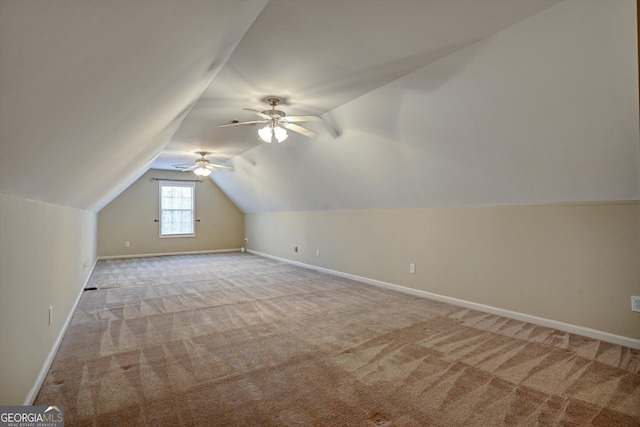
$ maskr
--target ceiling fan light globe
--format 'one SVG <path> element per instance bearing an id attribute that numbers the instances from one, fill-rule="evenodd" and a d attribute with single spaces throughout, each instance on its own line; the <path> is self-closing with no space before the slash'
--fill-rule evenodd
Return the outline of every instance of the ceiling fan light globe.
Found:
<path id="1" fill-rule="evenodd" d="M 277 125 L 274 129 L 274 133 L 277 140 L 280 143 L 287 139 L 288 135 L 285 129 Z"/>
<path id="2" fill-rule="evenodd" d="M 194 173 L 199 176 L 206 177 L 208 176 L 213 172 L 207 168 L 201 167 L 194 170 Z"/>
<path id="3" fill-rule="evenodd" d="M 261 139 L 265 142 L 269 143 L 272 142 L 273 132 L 272 128 L 268 125 L 258 130 L 258 134 Z"/>

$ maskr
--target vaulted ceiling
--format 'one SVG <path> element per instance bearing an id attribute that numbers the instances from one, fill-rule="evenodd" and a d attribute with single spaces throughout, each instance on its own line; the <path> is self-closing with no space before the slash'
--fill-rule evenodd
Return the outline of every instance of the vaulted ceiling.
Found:
<path id="1" fill-rule="evenodd" d="M 97 212 L 150 167 L 173 169 L 172 165 L 196 160 L 195 151 L 211 152 L 210 160 L 229 162 L 236 170 L 212 175 L 212 179 L 246 212 L 285 210 L 444 206 L 471 204 L 544 202 L 637 196 L 640 179 L 630 180 L 628 171 L 637 169 L 638 155 L 619 176 L 608 177 L 601 194 L 576 188 L 569 179 L 565 187 L 554 185 L 570 173 L 589 180 L 572 145 L 559 147 L 556 169 L 545 160 L 560 134 L 536 127 L 535 117 L 548 101 L 542 98 L 550 78 L 569 78 L 570 71 L 545 69 L 544 55 L 560 58 L 574 46 L 572 39 L 553 41 L 563 23 L 536 20 L 549 9 L 576 7 L 553 0 L 355 0 L 327 1 L 323 0 L 109 1 L 0 1 L 0 192 Z M 321 114 L 323 122 L 304 124 L 321 134 L 314 140 L 293 133 L 284 144 L 264 144 L 258 140 L 256 126 L 215 127 L 231 120 L 251 120 L 256 118 L 241 108 L 267 109 L 266 98 L 278 96 L 287 114 Z M 507 87 L 516 67 L 527 62 L 542 79 L 529 82 L 541 98 L 525 104 L 500 97 L 520 89 Z M 600 68 L 587 73 L 575 90 L 576 102 L 588 101 L 599 94 L 580 94 L 579 87 L 592 87 Z M 610 165 L 633 153 L 633 143 L 602 157 Z M 605 52 L 611 47 L 587 39 L 584 55 L 566 59 L 580 62 L 594 47 Z M 510 125 L 499 131 L 487 129 L 502 121 L 521 125 L 525 114 L 534 118 L 517 131 Z M 540 169 L 549 174 L 549 190 L 539 187 Z M 484 103 L 509 101 L 499 109 L 487 110 Z M 526 48 L 531 44 L 543 57 L 532 57 Z M 586 25 L 600 10 L 585 13 Z M 606 114 L 607 102 L 592 114 Z M 540 30 L 550 25 L 550 35 Z M 595 91 L 612 92 L 608 86 Z"/>

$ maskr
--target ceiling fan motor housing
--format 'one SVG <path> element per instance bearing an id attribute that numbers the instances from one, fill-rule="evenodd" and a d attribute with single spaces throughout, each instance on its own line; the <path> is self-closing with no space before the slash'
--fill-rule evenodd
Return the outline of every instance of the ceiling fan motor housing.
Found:
<path id="1" fill-rule="evenodd" d="M 279 119 L 285 116 L 285 112 L 278 110 L 273 109 L 271 110 L 267 110 L 263 111 L 263 114 L 270 116 L 273 119 Z"/>

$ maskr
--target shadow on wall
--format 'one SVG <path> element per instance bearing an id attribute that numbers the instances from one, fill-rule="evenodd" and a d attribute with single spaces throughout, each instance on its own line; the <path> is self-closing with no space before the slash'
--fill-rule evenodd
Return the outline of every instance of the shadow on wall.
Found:
<path id="1" fill-rule="evenodd" d="M 332 119 L 342 124 L 342 129 L 346 132 L 357 130 L 396 140 L 401 139 L 406 128 L 401 120 L 403 115 L 416 116 L 416 125 L 420 125 L 428 112 L 427 107 L 429 93 L 434 93 L 440 89 L 466 69 L 475 58 L 489 42 L 485 39 L 467 47 L 462 51 L 433 62 L 427 59 L 437 57 L 437 53 L 428 53 L 416 58 L 408 58 L 403 60 L 417 65 L 405 76 L 388 83 L 367 94 L 331 111 Z M 443 51 L 454 51 L 463 46 L 463 44 L 442 48 Z M 383 69 L 392 69 L 394 65 L 390 64 L 382 65 Z M 355 82 L 344 82 L 345 87 Z"/>
<path id="2" fill-rule="evenodd" d="M 344 106 L 362 94 L 361 87 L 375 87 L 380 88 L 413 72 L 431 64 L 461 49 L 475 40 L 470 40 L 449 45 L 378 65 L 368 70 L 366 74 L 356 71 L 345 72 L 341 76 L 303 90 L 300 95 L 300 99 L 309 99 L 320 100 L 319 104 L 324 105 L 323 100 L 332 96 L 337 93 L 342 94 Z M 431 88 L 425 90 L 434 90 L 466 66 L 463 61 L 448 70 L 448 76 L 442 75 L 432 81 Z M 466 56 L 466 61 L 473 59 L 473 53 L 479 44 L 477 43 L 467 48 L 471 54 Z M 399 76 L 397 70 L 406 70 L 405 74 Z"/>

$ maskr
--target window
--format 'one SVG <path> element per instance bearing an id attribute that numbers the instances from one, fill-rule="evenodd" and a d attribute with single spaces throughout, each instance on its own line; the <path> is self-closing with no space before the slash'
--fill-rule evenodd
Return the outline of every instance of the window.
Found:
<path id="1" fill-rule="evenodd" d="M 160 237 L 174 237 L 195 236 L 195 225 L 194 210 L 195 188 L 194 183 L 186 183 L 166 182 L 160 181 Z"/>

